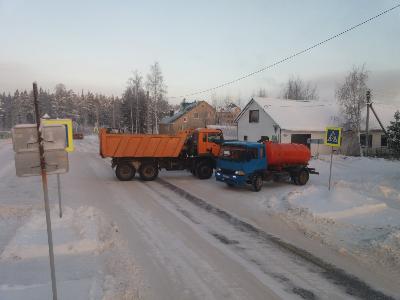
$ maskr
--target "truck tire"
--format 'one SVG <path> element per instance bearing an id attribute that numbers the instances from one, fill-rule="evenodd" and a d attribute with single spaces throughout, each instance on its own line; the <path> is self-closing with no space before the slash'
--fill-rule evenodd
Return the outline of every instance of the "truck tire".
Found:
<path id="1" fill-rule="evenodd" d="M 308 182 L 309 178 L 309 174 L 308 170 L 303 168 L 298 172 L 296 177 L 295 178 L 295 183 L 298 185 L 304 185 Z"/>
<path id="2" fill-rule="evenodd" d="M 208 179 L 212 176 L 213 172 L 213 168 L 211 166 L 209 162 L 205 161 L 201 162 L 200 161 L 196 167 L 196 173 L 195 171 L 196 176 L 200 179 Z"/>
<path id="3" fill-rule="evenodd" d="M 117 165 L 115 173 L 117 178 L 121 181 L 130 181 L 135 175 L 136 171 L 135 169 L 131 164 L 127 163 L 121 163 Z"/>
<path id="4" fill-rule="evenodd" d="M 142 163 L 139 169 L 139 174 L 142 180 L 147 181 L 151 181 L 155 179 L 158 175 L 158 168 L 156 164 L 152 163 Z"/>
<path id="5" fill-rule="evenodd" d="M 259 192 L 261 189 L 263 184 L 263 180 L 261 175 L 256 175 L 253 177 L 252 184 L 253 189 L 255 192 Z"/>

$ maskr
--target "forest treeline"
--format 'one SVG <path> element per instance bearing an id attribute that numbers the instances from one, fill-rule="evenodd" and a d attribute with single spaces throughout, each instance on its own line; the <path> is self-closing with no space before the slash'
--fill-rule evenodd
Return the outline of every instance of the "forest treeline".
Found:
<path id="1" fill-rule="evenodd" d="M 40 88 L 38 93 L 40 113 L 42 117 L 46 114 L 52 118 L 69 118 L 74 121 L 74 125 L 79 131 L 90 132 L 96 127 L 111 127 L 129 131 L 141 133 L 158 131 L 158 123 L 170 110 L 170 106 L 166 98 L 166 88 L 159 64 L 157 62 L 150 66 L 150 70 L 145 79 L 135 70 L 132 77 L 128 79 L 127 86 L 120 97 L 108 96 L 99 93 L 85 92 L 77 92 L 67 88 L 63 83 L 57 84 L 53 91 Z M 17 124 L 26 123 L 34 123 L 33 92 L 16 90 L 13 94 L 0 93 L 0 130 L 8 130 Z"/>

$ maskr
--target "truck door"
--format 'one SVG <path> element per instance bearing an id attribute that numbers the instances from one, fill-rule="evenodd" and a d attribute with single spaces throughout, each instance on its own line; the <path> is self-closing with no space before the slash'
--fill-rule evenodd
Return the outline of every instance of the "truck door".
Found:
<path id="1" fill-rule="evenodd" d="M 199 149 L 198 147 L 199 154 L 210 154 L 214 156 L 218 156 L 219 154 L 220 149 L 220 145 L 218 142 L 223 140 L 223 137 L 222 132 L 201 132 L 201 134 L 199 134 Z"/>

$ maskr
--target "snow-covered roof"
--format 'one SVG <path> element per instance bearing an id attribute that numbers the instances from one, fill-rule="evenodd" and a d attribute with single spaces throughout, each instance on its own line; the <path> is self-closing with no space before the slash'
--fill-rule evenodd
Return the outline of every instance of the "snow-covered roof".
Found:
<path id="1" fill-rule="evenodd" d="M 295 131 L 324 131 L 327 126 L 336 126 L 340 124 L 340 121 L 338 117 L 338 106 L 334 103 L 312 100 L 297 100 L 275 99 L 269 98 L 253 97 L 253 99 L 278 125 L 283 129 Z"/>
<path id="2" fill-rule="evenodd" d="M 182 103 L 180 109 L 171 116 L 167 116 L 163 118 L 160 122 L 160 124 L 168 124 L 172 123 L 194 108 L 200 103 L 196 101 L 195 101 L 191 103 Z"/>
<path id="3" fill-rule="evenodd" d="M 253 97 L 236 119 L 237 120 L 241 117 L 248 107 L 254 100 L 282 129 L 294 131 L 324 131 L 327 126 L 341 126 L 344 119 L 341 114 L 340 107 L 337 102 L 333 102 L 317 100 L 294 100 L 280 99 L 257 97 Z M 394 118 L 394 114 L 396 110 L 400 110 L 400 106 L 379 103 L 375 103 L 373 106 L 385 128 L 387 127 Z M 372 112 L 370 112 L 369 130 L 381 130 L 380 126 Z M 362 119 L 361 128 L 365 130 L 366 108 L 362 110 Z"/>

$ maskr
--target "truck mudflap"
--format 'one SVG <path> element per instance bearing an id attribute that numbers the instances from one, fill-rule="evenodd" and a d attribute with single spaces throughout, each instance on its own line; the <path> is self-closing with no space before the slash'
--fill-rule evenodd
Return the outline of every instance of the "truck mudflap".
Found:
<path id="1" fill-rule="evenodd" d="M 312 168 L 306 167 L 307 171 L 308 169 L 309 174 L 314 174 L 319 175 L 319 172 L 316 171 L 315 168 Z"/>

